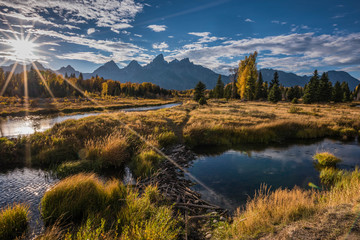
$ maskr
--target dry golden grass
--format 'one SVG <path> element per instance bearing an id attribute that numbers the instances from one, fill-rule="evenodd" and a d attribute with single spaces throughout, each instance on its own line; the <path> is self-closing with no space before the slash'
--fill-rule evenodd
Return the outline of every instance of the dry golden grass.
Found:
<path id="1" fill-rule="evenodd" d="M 350 104 L 323 104 L 313 105 L 297 104 L 296 106 L 302 109 L 300 114 L 296 114 L 289 112 L 293 104 L 282 102 L 277 104 L 273 104 L 265 102 L 248 102 L 234 101 L 224 102 L 212 100 L 207 106 L 202 106 L 190 112 L 190 118 L 184 129 L 184 134 L 189 144 L 194 146 L 202 144 L 221 144 L 228 145 L 246 142 L 268 142 L 281 140 L 285 138 L 313 138 L 331 136 L 340 136 L 344 138 L 353 137 L 358 134 L 360 127 L 360 108 L 350 107 Z"/>
<path id="2" fill-rule="evenodd" d="M 264 232 L 270 232 L 274 230 L 279 226 L 282 226 L 294 221 L 312 216 L 316 211 L 315 196 L 315 192 L 303 190 L 296 188 L 291 190 L 285 189 L 278 189 L 270 193 L 270 188 L 265 186 L 261 186 L 260 190 L 256 192 L 255 196 L 247 202 L 244 210 L 238 209 L 231 225 L 226 224 L 218 229 L 215 233 L 215 239 L 245 239 L 257 237 Z"/>
<path id="3" fill-rule="evenodd" d="M 86 98 L 58 98 L 54 99 L 34 98 L 29 100 L 30 104 L 29 114 L 34 114 L 32 115 L 41 114 L 54 113 L 61 112 L 66 114 L 80 112 L 98 111 L 102 111 L 102 106 L 110 110 L 115 109 L 138 107 L 142 107 L 154 105 L 159 105 L 176 102 L 176 99 L 152 99 L 111 97 L 110 96 L 106 98 L 97 97 L 93 99 L 100 105 L 96 106 L 93 102 Z M 23 103 L 20 98 L 12 97 L 0 97 L 0 116 L 6 116 L 11 115 L 15 116 L 20 115 L 24 115 L 26 109 L 25 108 Z"/>

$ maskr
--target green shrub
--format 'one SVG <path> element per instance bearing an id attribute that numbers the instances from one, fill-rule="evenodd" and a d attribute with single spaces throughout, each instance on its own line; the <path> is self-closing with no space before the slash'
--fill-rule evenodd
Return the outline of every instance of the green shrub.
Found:
<path id="1" fill-rule="evenodd" d="M 145 177 L 151 175 L 152 172 L 157 169 L 157 167 L 162 160 L 164 158 L 155 152 L 156 151 L 151 150 L 149 151 L 145 151 L 141 153 L 133 159 L 129 166 L 133 173 L 138 177 Z"/>
<path id="2" fill-rule="evenodd" d="M 207 103 L 206 98 L 205 97 L 201 97 L 199 100 L 199 104 L 202 105 L 208 104 Z"/>
<path id="3" fill-rule="evenodd" d="M 101 169 L 101 163 L 97 161 L 87 160 L 80 160 L 76 161 L 66 162 L 59 165 L 56 170 L 57 176 L 61 178 L 67 177 L 71 175 L 76 175 L 74 174 L 82 173 L 99 172 Z"/>
<path id="4" fill-rule="evenodd" d="M 63 222 L 68 221 L 79 223 L 90 216 L 99 214 L 107 209 L 114 215 L 122 205 L 119 199 L 123 199 L 125 186 L 117 181 L 109 182 L 104 184 L 92 174 L 80 174 L 64 179 L 44 194 L 44 196 L 41 201 L 41 214 L 44 220 L 45 224 L 55 223 L 57 221 Z M 114 204 L 114 197 L 118 197 L 116 204 Z"/>
<path id="5" fill-rule="evenodd" d="M 303 109 L 299 107 L 293 106 L 291 106 L 288 112 L 291 113 L 301 113 L 301 112 Z"/>
<path id="6" fill-rule="evenodd" d="M 168 147 L 177 143 L 178 139 L 174 132 L 170 131 L 168 131 L 160 133 L 158 137 L 158 141 L 161 147 Z"/>
<path id="7" fill-rule="evenodd" d="M 1 209 L 0 214 L 0 240 L 7 240 L 14 239 L 18 237 L 21 237 L 26 231 L 28 227 L 29 216 L 29 210 L 28 206 L 21 204 L 14 204 L 13 206 L 9 206 L 3 209 Z"/>
<path id="8" fill-rule="evenodd" d="M 336 164 L 340 162 L 341 162 L 341 160 L 333 155 L 333 154 L 326 152 L 322 152 L 324 153 L 319 153 L 314 156 L 314 160 L 317 160 L 317 162 L 320 166 L 325 167 L 336 167 Z"/>

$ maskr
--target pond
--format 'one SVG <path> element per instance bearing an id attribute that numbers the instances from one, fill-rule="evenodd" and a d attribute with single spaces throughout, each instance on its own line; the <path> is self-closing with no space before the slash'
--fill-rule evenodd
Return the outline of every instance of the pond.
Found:
<path id="1" fill-rule="evenodd" d="M 193 189 L 201 193 L 203 198 L 214 203 L 226 208 L 234 209 L 239 206 L 243 206 L 248 198 L 253 196 L 255 191 L 259 189 L 261 184 L 265 184 L 274 189 L 281 187 L 286 188 L 293 188 L 295 185 L 307 189 L 310 182 L 319 185 L 319 173 L 314 167 L 313 155 L 318 152 L 327 151 L 332 153 L 343 160 L 338 167 L 348 169 L 353 169 L 356 165 L 360 166 L 360 145 L 358 141 L 344 142 L 327 139 L 316 142 L 305 142 L 270 146 L 250 145 L 231 150 L 227 150 L 221 153 L 217 152 L 213 147 L 209 153 L 209 149 L 198 149 L 199 156 L 188 169 L 189 172 L 217 194 L 216 196 L 199 185 L 193 186 Z"/>
<path id="2" fill-rule="evenodd" d="M 56 124 L 70 119 L 78 119 L 90 116 L 100 115 L 104 112 L 97 112 L 95 113 L 86 113 L 71 115 L 51 115 L 37 116 L 15 117 L 8 117 L 7 119 L 0 121 L 0 137 L 15 138 L 19 136 L 32 134 L 36 132 L 41 132 L 45 131 L 49 129 Z M 171 103 L 173 104 L 168 104 L 156 106 L 142 107 L 121 109 L 120 111 L 130 112 L 137 111 L 146 111 L 155 110 L 174 107 L 182 104 L 180 103 Z"/>

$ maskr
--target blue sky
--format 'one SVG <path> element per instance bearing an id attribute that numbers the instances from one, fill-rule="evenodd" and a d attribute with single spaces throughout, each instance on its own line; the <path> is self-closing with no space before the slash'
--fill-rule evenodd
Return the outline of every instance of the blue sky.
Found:
<path id="1" fill-rule="evenodd" d="M 121 67 L 125 66 L 132 60 L 136 60 L 141 64 L 147 64 L 158 54 L 163 53 L 167 61 L 189 57 L 191 61 L 227 75 L 229 67 L 236 67 L 239 60 L 249 53 L 255 51 L 259 51 L 258 68 L 272 68 L 302 74 L 310 74 L 316 67 L 319 71 L 334 70 L 342 70 L 347 71 L 357 78 L 360 78 L 360 1 L 355 0 L 351 1 L 330 0 L 294 1 L 284 0 L 280 1 L 256 0 L 249 1 L 231 0 L 183 0 L 179 1 L 141 0 L 99 0 L 95 1 L 87 0 L 0 0 L 0 60 L 7 65 L 16 59 L 8 43 L 8 37 L 20 36 L 21 25 L 25 36 L 30 33 L 30 40 L 36 36 L 34 57 L 46 66 L 56 69 L 69 64 L 81 72 L 89 72 L 108 61 L 113 60 Z"/>

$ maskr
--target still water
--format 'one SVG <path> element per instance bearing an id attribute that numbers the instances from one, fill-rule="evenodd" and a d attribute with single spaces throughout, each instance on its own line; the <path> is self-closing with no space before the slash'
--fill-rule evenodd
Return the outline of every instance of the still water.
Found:
<path id="1" fill-rule="evenodd" d="M 90 116 L 100 115 L 103 112 L 98 112 L 96 113 L 86 113 L 71 115 L 63 115 L 65 116 L 57 115 L 31 116 L 23 117 L 9 117 L 2 120 L 0 117 L 0 137 L 15 138 L 19 136 L 32 134 L 36 132 L 42 132 L 47 130 L 54 126 L 57 123 L 59 123 L 69 119 L 78 119 Z M 143 107 L 133 108 L 129 108 L 118 110 L 121 111 L 129 112 L 138 111 L 146 111 L 155 110 L 174 107 L 179 105 L 182 103 L 174 103 L 170 104 L 156 106 Z"/>
<path id="2" fill-rule="evenodd" d="M 30 218 L 30 230 L 39 233 L 43 227 L 43 225 L 40 219 L 40 214 L 39 209 L 40 201 L 45 191 L 58 181 L 57 179 L 53 177 L 47 172 L 42 170 L 26 168 L 19 169 L 15 169 L 8 171 L 4 172 L 0 172 L 0 209 L 14 203 L 23 203 L 28 204 L 31 213 Z"/>
<path id="3" fill-rule="evenodd" d="M 233 209 L 246 203 L 247 198 L 253 196 L 255 190 L 259 189 L 261 184 L 265 183 L 275 189 L 280 187 L 287 188 L 292 188 L 296 185 L 303 188 L 308 188 L 309 181 L 319 186 L 319 173 L 314 167 L 313 155 L 322 151 L 327 151 L 332 153 L 343 160 L 339 166 L 340 168 L 349 169 L 353 169 L 356 165 L 360 166 L 360 146 L 359 141 L 345 142 L 327 139 L 317 142 L 308 142 L 274 146 L 262 147 L 258 145 L 253 145 L 218 153 L 212 149 L 199 149 L 199 156 L 188 169 L 188 171 L 219 195 L 215 196 L 197 184 L 193 188 L 201 193 L 203 198 L 224 207 Z"/>

